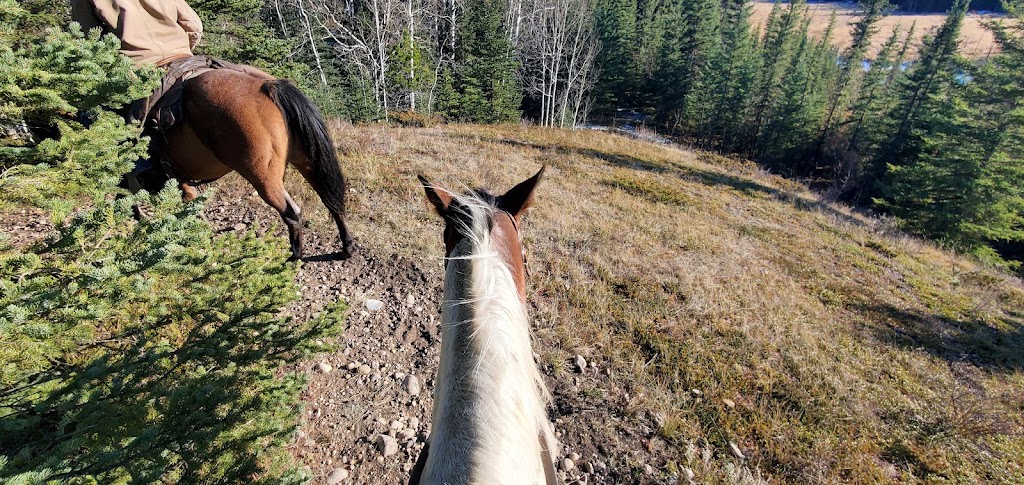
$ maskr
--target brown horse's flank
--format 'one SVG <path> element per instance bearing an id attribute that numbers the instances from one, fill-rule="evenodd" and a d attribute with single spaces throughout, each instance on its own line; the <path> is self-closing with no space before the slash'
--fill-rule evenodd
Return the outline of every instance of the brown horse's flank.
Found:
<path id="1" fill-rule="evenodd" d="M 326 206 L 337 226 L 343 246 L 343 257 L 351 250 L 352 240 L 344 221 L 344 204 L 345 184 L 326 125 L 316 108 L 293 85 L 252 69 L 252 75 L 230 70 L 210 71 L 186 82 L 184 96 L 184 121 L 167 133 L 167 151 L 176 175 L 185 180 L 215 180 L 235 170 L 252 185 L 263 200 L 277 211 L 288 228 L 293 258 L 302 258 L 302 212 L 285 188 L 283 182 L 286 164 L 292 164 L 314 189 Z M 195 190 L 184 181 L 180 183 L 186 199 L 195 198 Z"/>

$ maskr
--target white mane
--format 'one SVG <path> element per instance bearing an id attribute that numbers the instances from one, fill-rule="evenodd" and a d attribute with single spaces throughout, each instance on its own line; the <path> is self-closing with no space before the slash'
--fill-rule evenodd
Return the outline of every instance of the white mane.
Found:
<path id="1" fill-rule="evenodd" d="M 421 482 L 429 484 L 494 483 L 545 483 L 543 459 L 554 461 L 555 442 L 546 411 L 548 393 L 534 361 L 527 313 L 517 291 L 512 272 L 491 244 L 489 220 L 495 208 L 479 197 L 461 195 L 450 207 L 465 211 L 464 217 L 452 217 L 449 222 L 464 226 L 455 228 L 465 237 L 454 249 L 447 262 L 442 307 L 442 349 L 436 383 L 430 447 Z M 545 453 L 542 447 L 542 438 L 550 449 Z"/>

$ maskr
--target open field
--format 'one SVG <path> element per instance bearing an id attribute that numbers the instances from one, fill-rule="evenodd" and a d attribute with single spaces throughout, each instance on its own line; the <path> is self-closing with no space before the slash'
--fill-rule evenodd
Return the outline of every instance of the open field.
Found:
<path id="1" fill-rule="evenodd" d="M 856 19 L 853 3 L 814 3 L 807 6 L 813 14 L 813 19 L 810 27 L 811 33 L 820 36 L 826 28 L 833 10 L 837 11 L 837 26 L 833 36 L 833 44 L 841 48 L 847 46 L 851 40 L 852 24 Z M 899 25 L 904 34 L 908 31 L 912 24 L 916 23 L 916 37 L 919 42 L 922 37 L 938 28 L 946 17 L 942 14 L 901 14 L 895 13 L 881 20 L 868 56 L 873 58 L 891 33 L 895 25 Z M 983 58 L 990 54 L 995 45 L 991 32 L 983 26 L 983 22 L 1005 17 L 996 15 L 981 15 L 971 12 L 965 20 L 960 37 L 961 53 L 970 58 Z M 763 27 L 766 23 L 773 5 L 771 2 L 758 1 L 754 3 L 752 22 L 757 26 Z"/>
<path id="2" fill-rule="evenodd" d="M 337 371 L 311 373 L 302 428 L 293 451 L 321 483 L 334 468 L 344 468 L 355 483 L 394 483 L 404 479 L 419 446 L 415 437 L 394 456 L 380 458 L 372 443 L 375 436 L 407 427 L 421 434 L 429 427 L 430 397 L 437 353 L 435 319 L 442 273 L 441 221 L 428 210 L 414 176 L 420 172 L 454 188 L 480 185 L 501 190 L 548 164 L 536 206 L 523 222 L 531 269 L 528 286 L 538 356 L 555 401 L 552 413 L 565 455 L 579 453 L 578 465 L 564 476 L 587 483 L 665 483 L 692 470 L 698 483 L 934 481 L 1024 483 L 1024 283 L 901 234 L 887 224 L 820 201 L 801 186 L 733 160 L 598 132 L 572 132 L 520 127 L 455 126 L 421 129 L 341 126 L 336 132 L 350 189 L 350 219 L 362 250 L 351 262 L 310 260 L 302 268 L 303 301 L 293 310 L 300 319 L 340 295 L 355 307 L 337 353 L 312 359 L 305 368 L 327 361 Z M 228 229 L 240 216 L 265 229 L 277 217 L 235 176 L 218 185 L 228 205 L 210 204 L 213 221 Z M 289 178 L 290 189 L 310 220 L 312 255 L 333 250 L 335 237 L 326 213 L 297 176 Z M 420 375 L 423 394 L 411 397 L 403 391 L 402 375 Z M 359 313 L 367 296 L 385 301 L 386 311 Z M 572 362 L 577 354 L 593 364 L 580 374 Z M 369 375 L 346 369 L 349 362 L 369 364 Z M 237 209 L 249 216 L 222 215 Z"/>

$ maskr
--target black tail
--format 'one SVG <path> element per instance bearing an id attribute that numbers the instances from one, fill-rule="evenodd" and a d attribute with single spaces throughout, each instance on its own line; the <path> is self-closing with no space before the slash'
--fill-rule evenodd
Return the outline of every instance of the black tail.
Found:
<path id="1" fill-rule="evenodd" d="M 274 101 L 286 120 L 290 136 L 301 141 L 312 165 L 313 177 L 319 186 L 314 187 L 326 208 L 342 216 L 345 212 L 345 183 L 334 145 L 328 133 L 327 127 L 320 112 L 300 90 L 287 80 L 274 80 L 264 83 L 262 91 Z"/>

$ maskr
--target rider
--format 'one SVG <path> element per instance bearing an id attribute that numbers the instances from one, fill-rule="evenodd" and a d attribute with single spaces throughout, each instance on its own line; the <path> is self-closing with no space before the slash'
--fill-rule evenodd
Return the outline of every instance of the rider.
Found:
<path id="1" fill-rule="evenodd" d="M 152 64 L 162 68 L 174 61 L 192 56 L 192 50 L 199 41 L 202 33 L 202 23 L 195 11 L 182 0 L 70 0 L 73 20 L 81 25 L 83 30 L 99 27 L 105 32 L 114 33 L 121 41 L 121 53 L 130 58 L 138 65 Z"/>
<path id="2" fill-rule="evenodd" d="M 136 102 L 126 108 L 127 120 L 135 122 L 144 122 L 159 99 L 173 87 L 180 77 L 171 79 L 170 73 L 178 70 L 175 66 L 180 66 L 193 56 L 192 50 L 200 40 L 202 32 L 202 23 L 195 11 L 182 0 L 70 0 L 72 19 L 80 24 L 84 32 L 93 28 L 99 28 L 105 33 L 114 33 L 121 41 L 120 52 L 134 61 L 137 66 L 154 65 L 170 72 L 168 76 L 154 94 Z M 142 186 L 140 179 L 143 173 L 153 168 L 152 160 L 138 160 L 134 170 L 126 176 L 126 181 L 133 192 Z M 158 151 L 156 144 L 157 140 L 151 136 L 151 159 Z"/>

